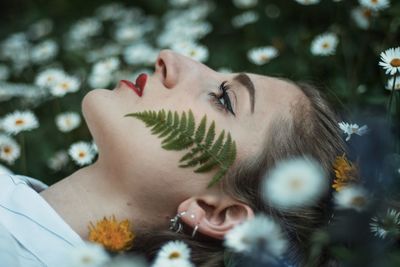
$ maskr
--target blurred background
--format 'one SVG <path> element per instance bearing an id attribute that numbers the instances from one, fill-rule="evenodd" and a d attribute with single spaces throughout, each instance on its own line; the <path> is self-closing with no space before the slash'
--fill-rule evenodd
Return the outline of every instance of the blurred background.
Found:
<path id="1" fill-rule="evenodd" d="M 223 72 L 249 72 L 309 82 L 318 86 L 328 97 L 346 124 L 342 124 L 343 136 L 349 147 L 348 157 L 359 165 L 363 183 L 377 201 L 369 213 L 345 213 L 345 219 L 332 226 L 333 253 L 351 266 L 399 266 L 400 253 L 390 246 L 398 243 L 400 235 L 400 211 L 383 210 L 386 219 L 376 219 L 372 232 L 383 239 L 392 232 L 394 239 L 373 242 L 365 233 L 370 231 L 370 217 L 379 210 L 380 200 L 398 196 L 400 185 L 400 76 L 400 0 L 220 0 L 208 1 L 196 0 L 90 1 L 70 0 L 0 1 L 0 171 L 26 175 L 39 179 L 50 185 L 95 160 L 98 152 L 81 114 L 81 102 L 84 95 L 94 88 L 113 88 L 120 79 L 135 80 L 140 72 L 152 73 L 155 59 L 161 49 L 171 49 L 204 63 L 214 69 Z M 315 246 L 309 247 L 313 254 L 328 242 L 324 231 L 315 235 Z M 390 54 L 393 72 L 386 72 L 379 64 L 383 59 L 381 53 Z M 351 254 L 346 246 L 334 246 L 337 239 L 346 243 L 351 239 L 358 247 Z"/>

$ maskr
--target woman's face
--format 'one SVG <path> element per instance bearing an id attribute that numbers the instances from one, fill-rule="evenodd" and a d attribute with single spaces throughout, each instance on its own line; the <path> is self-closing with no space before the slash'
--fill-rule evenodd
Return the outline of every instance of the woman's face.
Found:
<path id="1" fill-rule="evenodd" d="M 198 62 L 168 50 L 162 50 L 157 60 L 154 73 L 148 76 L 142 96 L 140 97 L 124 83 L 119 83 L 114 90 L 99 89 L 88 92 L 83 101 L 83 112 L 89 128 L 99 149 L 98 164 L 103 164 L 121 187 L 134 192 L 138 198 L 148 199 L 149 195 L 161 201 L 166 199 L 180 201 L 187 197 L 195 195 L 205 190 L 215 172 L 201 173 L 194 173 L 192 168 L 178 168 L 178 161 L 188 151 L 169 151 L 162 149 L 160 139 L 151 133 L 142 121 L 132 117 L 124 117 L 125 114 L 149 110 L 167 110 L 182 112 L 191 109 L 198 124 L 203 116 L 207 114 L 207 125 L 214 120 L 216 125 L 216 134 L 224 130 L 230 133 L 237 146 L 237 159 L 242 159 L 257 152 L 267 133 L 270 122 L 278 115 L 290 116 L 290 104 L 303 95 L 295 85 L 275 78 L 246 73 L 219 73 Z M 223 100 L 214 99 L 209 93 L 220 95 L 219 87 L 224 82 L 229 86 L 228 95 L 235 115 L 216 104 L 219 100 L 223 105 Z"/>

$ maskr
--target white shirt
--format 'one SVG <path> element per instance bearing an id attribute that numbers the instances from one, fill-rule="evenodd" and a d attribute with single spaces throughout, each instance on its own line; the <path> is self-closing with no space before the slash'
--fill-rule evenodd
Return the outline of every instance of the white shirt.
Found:
<path id="1" fill-rule="evenodd" d="M 84 241 L 81 238 L 38 193 L 48 187 L 47 185 L 38 180 L 20 175 L 0 174 L 0 267 L 41 267 L 45 266 L 52 267 L 64 267 L 67 253 L 74 247 L 84 245 Z"/>

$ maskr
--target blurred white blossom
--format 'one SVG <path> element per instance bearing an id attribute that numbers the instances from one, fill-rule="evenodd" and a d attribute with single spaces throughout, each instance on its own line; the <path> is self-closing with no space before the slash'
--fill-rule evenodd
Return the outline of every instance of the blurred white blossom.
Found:
<path id="1" fill-rule="evenodd" d="M 170 48 L 175 51 L 194 60 L 201 62 L 204 62 L 208 60 L 209 52 L 208 53 L 208 48 L 202 45 L 191 42 L 178 42 L 180 43 L 176 43 Z"/>
<path id="2" fill-rule="evenodd" d="M 32 111 L 22 111 L 18 110 L 8 114 L 3 118 L 2 123 L 2 127 L 7 133 L 15 135 L 22 131 L 28 131 L 39 127 L 39 123 L 35 115 Z"/>
<path id="3" fill-rule="evenodd" d="M 55 84 L 50 87 L 50 93 L 54 96 L 58 97 L 62 97 L 66 95 L 68 93 L 72 93 L 78 91 L 80 87 L 80 82 L 78 78 L 71 76 L 67 75 L 63 75 Z"/>
<path id="4" fill-rule="evenodd" d="M 48 61 L 52 59 L 57 55 L 58 51 L 59 50 L 58 45 L 55 41 L 51 40 L 45 40 L 32 48 L 31 55 L 32 62 L 37 63 L 42 63 Z"/>
<path id="5" fill-rule="evenodd" d="M 319 0 L 294 0 L 298 3 L 304 5 L 310 5 L 317 4 L 321 1 Z"/>
<path id="6" fill-rule="evenodd" d="M 320 35 L 319 35 L 314 38 L 311 44 L 311 53 L 314 55 L 326 56 L 335 54 L 337 45 L 338 45 L 339 40 L 336 34 L 332 33 L 325 33 Z"/>
<path id="7" fill-rule="evenodd" d="M 59 171 L 60 170 L 68 164 L 69 160 L 68 154 L 66 151 L 62 150 L 58 151 L 52 156 L 52 157 L 48 159 L 47 164 L 47 166 L 51 169 L 55 171 Z"/>
<path id="8" fill-rule="evenodd" d="M 370 22 L 373 15 L 373 13 L 370 9 L 361 7 L 355 7 L 351 12 L 351 16 L 354 21 L 359 28 L 364 29 L 368 29 L 370 26 Z"/>
<path id="9" fill-rule="evenodd" d="M 195 4 L 198 0 L 170 0 L 168 1 L 171 6 L 178 7 L 182 7 Z"/>
<path id="10" fill-rule="evenodd" d="M 123 25 L 119 27 L 115 30 L 114 37 L 115 38 L 117 42 L 119 42 L 123 44 L 128 44 L 138 40 L 142 37 L 144 33 L 142 27 L 139 26 L 141 25 Z"/>
<path id="11" fill-rule="evenodd" d="M 85 18 L 78 21 L 71 27 L 69 34 L 72 39 L 86 39 L 94 36 L 99 34 L 102 30 L 102 23 L 97 18 L 91 17 L 93 18 Z"/>
<path id="12" fill-rule="evenodd" d="M 96 243 L 86 242 L 84 244 L 76 247 L 72 247 L 68 254 L 65 258 L 66 261 L 68 261 L 68 266 L 79 267 L 98 267 L 108 262 L 111 258 L 102 246 Z"/>
<path id="13" fill-rule="evenodd" d="M 80 141 L 71 145 L 68 151 L 69 156 L 80 166 L 86 165 L 91 163 L 95 156 L 95 154 L 90 143 L 81 141 Z"/>
<path id="14" fill-rule="evenodd" d="M 49 19 L 42 19 L 32 24 L 29 28 L 27 34 L 31 40 L 37 40 L 44 37 L 50 33 L 52 31 L 53 27 L 53 22 Z"/>
<path id="15" fill-rule="evenodd" d="M 263 47 L 253 48 L 248 51 L 247 56 L 250 62 L 257 65 L 262 65 L 277 57 L 279 54 L 278 50 L 274 47 L 272 46 L 267 46 Z"/>
<path id="16" fill-rule="evenodd" d="M 368 128 L 367 125 L 364 125 L 360 127 L 358 124 L 354 124 L 343 122 L 339 122 L 338 124 L 343 133 L 347 134 L 346 141 L 349 141 L 351 137 L 352 134 L 356 134 L 360 136 L 361 136 L 368 132 Z"/>
<path id="17" fill-rule="evenodd" d="M 0 134 L 0 159 L 6 162 L 11 165 L 14 164 L 15 160 L 19 158 L 21 153 L 21 150 L 19 144 L 11 137 L 6 135 Z"/>
<path id="18" fill-rule="evenodd" d="M 243 13 L 235 16 L 235 17 L 232 18 L 232 25 L 236 28 L 240 28 L 248 24 L 256 22 L 259 18 L 258 14 L 256 12 L 252 11 L 247 11 Z"/>
<path id="19" fill-rule="evenodd" d="M 395 47 L 397 48 L 390 48 L 386 50 L 380 54 L 381 62 L 380 60 L 379 65 L 383 67 L 382 68 L 386 70 L 386 74 L 395 75 L 393 74 L 400 73 L 400 47 Z"/>
<path id="20" fill-rule="evenodd" d="M 240 224 L 237 225 L 228 232 L 225 236 L 224 245 L 235 252 L 256 256 L 254 257 L 264 257 L 263 260 L 268 260 L 273 261 L 273 260 L 281 257 L 287 249 L 288 243 L 279 225 L 274 220 L 267 216 L 262 214 L 258 214 L 253 218 L 246 220 Z"/>
<path id="21" fill-rule="evenodd" d="M 98 18 L 102 20 L 114 20 L 119 18 L 122 16 L 125 7 L 120 3 L 110 3 L 101 6 L 97 8 L 95 12 Z"/>
<path id="22" fill-rule="evenodd" d="M 81 122 L 81 119 L 79 114 L 75 112 L 65 112 L 56 116 L 55 120 L 57 128 L 62 132 L 67 132 L 71 131 L 79 126 Z"/>
<path id="23" fill-rule="evenodd" d="M 66 75 L 64 71 L 60 69 L 54 68 L 50 68 L 43 71 L 42 71 L 38 74 L 37 75 L 35 79 L 35 84 L 40 87 L 49 88 L 55 85 L 62 80 L 65 75 Z"/>
<path id="24" fill-rule="evenodd" d="M 10 72 L 9 68 L 5 65 L 4 64 L 0 64 L 0 80 L 3 81 L 7 80 L 10 76 Z"/>
<path id="25" fill-rule="evenodd" d="M 232 0 L 233 4 L 238 8 L 242 9 L 249 8 L 256 6 L 258 2 L 258 0 Z"/>
<path id="26" fill-rule="evenodd" d="M 158 55 L 158 50 L 155 49 L 149 45 L 144 43 L 139 43 L 137 44 L 131 45 L 126 48 L 123 53 L 123 57 L 126 63 L 132 65 L 153 65 Z"/>
<path id="27" fill-rule="evenodd" d="M 343 188 L 343 189 L 339 191 L 334 193 L 334 201 L 338 209 L 353 209 L 357 211 L 363 211 L 366 207 L 369 201 L 368 198 L 369 197 L 367 192 L 363 187 L 356 185 L 348 185 Z"/>
<path id="28" fill-rule="evenodd" d="M 325 193 L 329 188 L 328 178 L 320 165 L 316 161 L 309 158 L 294 158 L 279 162 L 272 170 L 265 175 L 262 186 L 262 195 L 267 204 L 280 209 L 288 209 L 305 206 L 309 206 L 315 204 Z"/>
<path id="29" fill-rule="evenodd" d="M 92 67 L 92 72 L 98 74 L 106 74 L 111 73 L 117 70 L 120 64 L 120 60 L 116 57 L 112 57 L 105 59 L 101 60 L 94 64 L 93 69 Z"/>
<path id="30" fill-rule="evenodd" d="M 377 11 L 385 9 L 389 7 L 390 5 L 390 4 L 389 0 L 359 0 L 360 5 L 367 8 Z"/>

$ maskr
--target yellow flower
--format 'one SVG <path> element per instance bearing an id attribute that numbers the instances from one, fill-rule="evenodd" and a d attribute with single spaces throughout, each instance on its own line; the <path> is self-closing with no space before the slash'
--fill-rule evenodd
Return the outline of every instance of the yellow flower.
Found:
<path id="1" fill-rule="evenodd" d="M 347 159 L 345 155 L 343 153 L 343 156 L 337 156 L 334 162 L 333 167 L 335 174 L 335 179 L 334 179 L 332 187 L 337 191 L 339 191 L 344 187 L 350 183 L 357 182 L 358 180 L 358 171 L 356 166 L 349 161 Z"/>
<path id="2" fill-rule="evenodd" d="M 131 230 L 130 221 L 126 220 L 119 222 L 117 222 L 114 215 L 109 220 L 105 217 L 101 220 L 96 223 L 95 227 L 92 222 L 90 222 L 89 229 L 89 234 L 88 239 L 93 242 L 101 243 L 108 251 L 115 252 L 123 251 L 127 250 L 131 248 L 133 244 L 134 234 Z"/>

